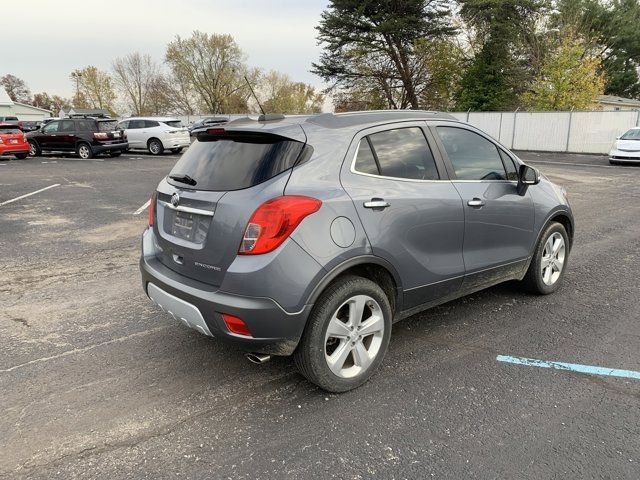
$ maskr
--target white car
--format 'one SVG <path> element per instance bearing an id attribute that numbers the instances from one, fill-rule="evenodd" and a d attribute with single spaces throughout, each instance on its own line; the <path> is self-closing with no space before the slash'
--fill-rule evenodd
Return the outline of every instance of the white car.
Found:
<path id="1" fill-rule="evenodd" d="M 130 149 L 141 149 L 148 150 L 151 154 L 156 155 L 162 154 L 165 150 L 169 150 L 173 153 L 180 153 L 183 148 L 191 146 L 190 135 L 188 129 L 184 127 L 179 119 L 167 117 L 132 117 L 120 122 L 119 127 L 125 131 Z"/>
<path id="2" fill-rule="evenodd" d="M 627 163 L 636 163 L 640 164 L 640 127 L 633 127 L 621 136 L 615 141 L 609 154 L 609 162 L 612 164 Z"/>

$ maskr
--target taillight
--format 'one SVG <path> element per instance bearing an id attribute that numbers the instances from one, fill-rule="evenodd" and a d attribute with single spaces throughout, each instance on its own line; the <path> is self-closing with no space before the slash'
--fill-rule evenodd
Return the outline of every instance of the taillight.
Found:
<path id="1" fill-rule="evenodd" d="M 151 196 L 148 211 L 149 214 L 148 219 L 148 224 L 150 227 L 153 226 L 154 220 L 155 200 L 155 191 Z"/>
<path id="2" fill-rule="evenodd" d="M 291 234 L 304 218 L 320 209 L 322 202 L 314 198 L 303 196 L 282 196 L 263 203 L 253 214 L 247 225 L 238 254 L 251 255 L 268 253 L 278 247 Z"/>
<path id="3" fill-rule="evenodd" d="M 222 314 L 223 319 L 226 325 L 230 332 L 240 335 L 247 336 L 251 337 L 252 335 L 244 321 L 238 317 L 233 316 L 228 314 Z"/>
<path id="4" fill-rule="evenodd" d="M 225 129 L 223 128 L 210 128 L 205 131 L 209 134 L 221 134 L 219 135 L 225 134 Z"/>
<path id="5" fill-rule="evenodd" d="M 98 132 L 94 133 L 94 138 L 100 140 L 104 140 L 108 139 L 108 133 L 102 132 Z"/>

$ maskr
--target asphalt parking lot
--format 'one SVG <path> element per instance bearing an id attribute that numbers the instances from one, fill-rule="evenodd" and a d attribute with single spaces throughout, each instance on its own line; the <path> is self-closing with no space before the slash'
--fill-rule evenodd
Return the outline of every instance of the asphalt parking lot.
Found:
<path id="1" fill-rule="evenodd" d="M 640 167 L 610 166 L 604 156 L 525 153 L 520 155 L 568 190 L 576 218 L 576 239 L 563 288 L 551 297 L 537 297 L 521 293 L 517 283 L 501 285 L 420 314 L 395 325 L 390 347 L 382 368 L 365 386 L 343 395 L 330 395 L 314 387 L 297 373 L 291 359 L 277 358 L 262 366 L 249 364 L 241 352 L 180 325 L 150 303 L 141 290 L 138 271 L 139 237 L 147 222 L 144 205 L 160 179 L 169 171 L 179 156 L 134 154 L 85 161 L 50 156 L 20 161 L 0 160 L 0 405 L 0 478 L 299 478 L 640 478 L 640 380 L 510 364 L 495 360 L 502 355 L 640 371 Z M 13 198 L 52 187 L 10 203 Z"/>

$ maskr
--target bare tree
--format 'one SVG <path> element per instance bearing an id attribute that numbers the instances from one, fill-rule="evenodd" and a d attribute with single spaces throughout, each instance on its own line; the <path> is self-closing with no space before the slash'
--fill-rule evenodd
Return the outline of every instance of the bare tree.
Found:
<path id="1" fill-rule="evenodd" d="M 22 79 L 11 74 L 8 74 L 0 78 L 0 83 L 5 89 L 11 100 L 15 102 L 28 104 L 32 101 L 30 89 Z"/>
<path id="2" fill-rule="evenodd" d="M 125 99 L 127 107 L 133 115 L 146 115 L 158 112 L 152 111 L 157 109 L 158 92 L 154 92 L 154 88 L 158 85 L 159 78 L 161 75 L 159 65 L 147 54 L 142 54 L 135 52 L 122 57 L 116 58 L 112 63 L 115 84 L 119 87 L 122 94 Z M 156 105 L 151 106 L 153 95 Z"/>

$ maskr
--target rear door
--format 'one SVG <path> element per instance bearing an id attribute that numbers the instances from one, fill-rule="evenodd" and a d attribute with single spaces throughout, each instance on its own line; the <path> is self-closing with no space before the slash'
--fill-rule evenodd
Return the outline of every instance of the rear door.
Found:
<path id="1" fill-rule="evenodd" d="M 464 258 L 466 269 L 465 288 L 480 286 L 520 272 L 526 263 L 533 239 L 534 217 L 533 202 L 528 191 L 521 194 L 518 190 L 516 164 L 506 151 L 481 132 L 460 124 L 439 124 L 433 126 L 441 149 L 445 155 L 452 173 L 453 184 L 462 197 L 465 215 Z"/>
<path id="2" fill-rule="evenodd" d="M 131 148 L 139 149 L 140 148 L 146 148 L 146 141 L 143 141 L 144 135 L 143 131 L 145 130 L 145 120 L 131 119 L 133 120 L 129 120 L 128 127 L 125 133 L 126 133 L 130 147 Z"/>
<path id="3" fill-rule="evenodd" d="M 395 266 L 402 279 L 404 290 L 404 308 L 410 308 L 443 297 L 459 289 L 464 275 L 462 248 L 464 229 L 464 219 L 460 196 L 448 178 L 444 165 L 433 146 L 433 140 L 423 121 L 369 129 L 357 135 L 342 169 L 341 180 L 344 188 L 352 198 L 375 255 L 385 258 Z"/>
<path id="4" fill-rule="evenodd" d="M 60 125 L 56 134 L 55 137 L 52 137 L 51 143 L 53 150 L 68 151 L 75 151 L 76 143 L 78 139 L 76 128 L 76 121 L 70 119 L 60 120 Z"/>
<path id="5" fill-rule="evenodd" d="M 257 132 L 229 132 L 214 135 L 200 134 L 192 146 L 175 165 L 169 176 L 158 188 L 154 229 L 161 250 L 158 259 L 167 267 L 187 277 L 216 286 L 220 285 L 227 269 L 236 257 L 246 227 L 252 213 L 265 201 L 282 195 L 292 167 L 304 148 L 304 134 L 299 126 L 294 125 L 295 138 Z"/>

